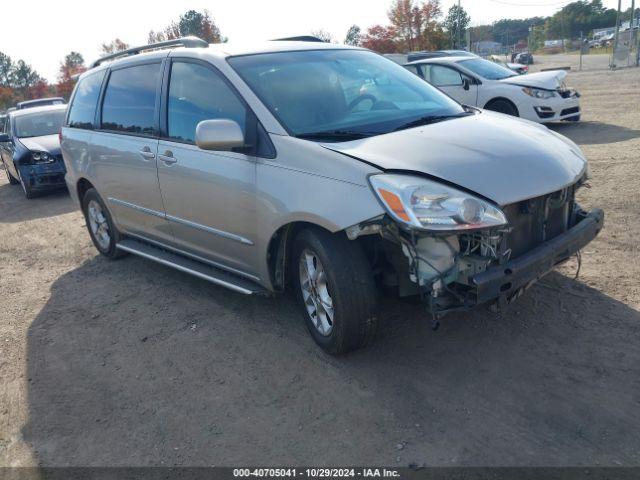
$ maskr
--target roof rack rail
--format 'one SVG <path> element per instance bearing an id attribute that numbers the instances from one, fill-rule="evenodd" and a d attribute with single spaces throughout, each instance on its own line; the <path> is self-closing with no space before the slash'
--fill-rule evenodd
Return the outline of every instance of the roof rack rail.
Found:
<path id="1" fill-rule="evenodd" d="M 111 54 L 102 57 L 93 62 L 90 66 L 90 68 L 96 67 L 106 61 L 115 59 L 121 57 L 135 55 L 147 50 L 161 49 L 161 48 L 182 46 L 188 48 L 208 48 L 209 44 L 206 41 L 194 36 L 193 36 L 179 38 L 131 48 Z"/>
<path id="2" fill-rule="evenodd" d="M 315 36 L 308 35 L 304 35 L 302 36 L 298 36 L 282 38 L 274 39 L 271 41 L 292 41 L 313 42 L 317 42 L 326 43 L 325 41 Z"/>

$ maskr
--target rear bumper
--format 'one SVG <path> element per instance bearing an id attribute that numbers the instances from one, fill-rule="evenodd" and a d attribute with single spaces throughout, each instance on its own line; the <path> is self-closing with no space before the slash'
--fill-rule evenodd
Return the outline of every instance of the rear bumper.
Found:
<path id="1" fill-rule="evenodd" d="M 566 232 L 554 238 L 525 254 L 503 265 L 490 268 L 483 272 L 476 274 L 472 279 L 476 295 L 476 304 L 482 304 L 493 300 L 508 303 L 521 295 L 524 291 L 549 272 L 558 264 L 567 259 L 591 242 L 598 235 L 604 224 L 604 212 L 600 209 L 595 209 L 590 212 L 580 212 L 579 217 L 580 221 L 572 228 Z"/>

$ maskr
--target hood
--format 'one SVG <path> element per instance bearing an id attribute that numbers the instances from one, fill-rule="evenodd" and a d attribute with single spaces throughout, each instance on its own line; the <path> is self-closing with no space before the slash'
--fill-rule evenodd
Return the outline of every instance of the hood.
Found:
<path id="1" fill-rule="evenodd" d="M 53 155 L 60 155 L 60 146 L 58 134 L 53 135 L 48 135 L 35 137 L 19 138 L 19 140 L 29 151 L 41 151 L 49 153 Z"/>
<path id="2" fill-rule="evenodd" d="M 454 184 L 477 193 L 501 205 L 505 205 L 557 191 L 577 181 L 586 169 L 586 162 L 579 148 L 568 139 L 535 123 L 487 111 L 478 114 L 368 138 L 347 142 L 322 144 L 325 148 L 348 155 L 374 165 L 383 170 L 400 170 L 420 172 Z"/>
<path id="3" fill-rule="evenodd" d="M 507 66 L 511 69 L 521 69 L 526 67 L 525 65 L 518 63 L 513 63 L 507 62 Z"/>
<path id="4" fill-rule="evenodd" d="M 554 71 L 550 71 L 526 74 L 526 76 L 518 76 L 510 77 L 500 80 L 500 82 L 523 86 L 546 89 L 549 90 L 556 90 L 562 85 L 567 74 L 567 72 L 562 70 L 558 70 Z"/>

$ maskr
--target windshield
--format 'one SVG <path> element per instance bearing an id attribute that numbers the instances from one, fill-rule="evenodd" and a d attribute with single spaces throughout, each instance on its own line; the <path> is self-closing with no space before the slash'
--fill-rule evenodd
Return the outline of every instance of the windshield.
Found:
<path id="1" fill-rule="evenodd" d="M 480 76 L 486 79 L 493 80 L 500 80 L 518 75 L 507 68 L 487 60 L 479 58 L 472 59 L 460 61 L 459 64 Z"/>
<path id="2" fill-rule="evenodd" d="M 61 128 L 65 114 L 65 110 L 52 111 L 23 115 L 15 118 L 15 130 L 17 138 L 22 138 L 42 136 L 57 134 Z"/>
<path id="3" fill-rule="evenodd" d="M 399 65 L 367 50 L 329 50 L 271 53 L 230 58 L 229 62 L 232 66 L 291 134 L 310 138 L 324 134 L 345 139 L 349 137 L 376 135 L 393 131 L 419 119 L 434 117 L 442 118 L 466 113 L 460 105 Z"/>

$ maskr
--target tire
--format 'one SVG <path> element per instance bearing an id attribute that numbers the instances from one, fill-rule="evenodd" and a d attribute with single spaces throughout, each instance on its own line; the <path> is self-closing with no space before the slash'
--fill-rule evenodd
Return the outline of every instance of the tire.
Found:
<path id="1" fill-rule="evenodd" d="M 5 172 L 9 182 L 9 184 L 14 185 L 16 185 L 20 183 L 17 179 L 13 177 L 13 176 L 10 172 L 7 166 L 3 160 L 3 164 Z"/>
<path id="2" fill-rule="evenodd" d="M 377 307 L 375 286 L 373 274 L 364 253 L 358 244 L 339 234 L 335 235 L 320 229 L 313 228 L 303 230 L 296 236 L 293 245 L 290 264 L 294 290 L 308 329 L 315 342 L 328 353 L 338 355 L 363 347 L 374 337 L 377 325 Z M 308 281 L 309 277 L 314 277 L 313 282 Z"/>
<path id="3" fill-rule="evenodd" d="M 485 107 L 485 109 L 517 117 L 519 117 L 519 113 L 516 107 L 513 103 L 508 100 L 504 99 L 497 99 L 489 102 Z"/>
<path id="4" fill-rule="evenodd" d="M 125 255 L 125 252 L 116 248 L 116 244 L 120 240 L 121 236 L 115 227 L 111 216 L 103 201 L 95 189 L 88 189 L 82 199 L 82 210 L 85 218 L 88 231 L 96 249 L 103 255 L 110 259 L 116 259 Z"/>

